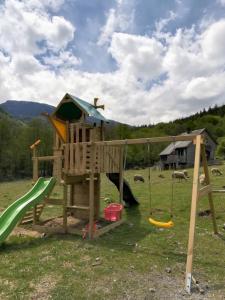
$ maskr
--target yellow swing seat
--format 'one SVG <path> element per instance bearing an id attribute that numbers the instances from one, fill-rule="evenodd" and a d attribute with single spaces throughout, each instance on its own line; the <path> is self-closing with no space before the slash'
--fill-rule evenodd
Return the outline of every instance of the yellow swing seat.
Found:
<path id="1" fill-rule="evenodd" d="M 149 218 L 149 222 L 153 225 L 160 228 L 170 228 L 174 226 L 174 222 L 171 220 L 167 222 L 163 222 L 157 221 L 152 218 Z"/>

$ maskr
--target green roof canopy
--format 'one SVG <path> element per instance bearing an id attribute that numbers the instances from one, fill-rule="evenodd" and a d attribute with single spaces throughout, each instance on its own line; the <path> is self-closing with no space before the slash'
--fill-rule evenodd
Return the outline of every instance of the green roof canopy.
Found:
<path id="1" fill-rule="evenodd" d="M 107 122 L 107 120 L 93 105 L 77 97 L 71 95 L 67 93 L 63 98 L 53 113 L 56 117 L 62 120 L 67 121 L 75 121 L 80 119 L 83 113 L 87 116 L 92 117 L 98 120 L 102 121 Z"/>

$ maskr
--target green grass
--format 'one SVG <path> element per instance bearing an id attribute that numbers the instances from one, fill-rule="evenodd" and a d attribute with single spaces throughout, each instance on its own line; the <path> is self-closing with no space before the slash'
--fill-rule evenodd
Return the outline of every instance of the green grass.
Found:
<path id="1" fill-rule="evenodd" d="M 134 192 L 141 204 L 139 209 L 125 210 L 124 217 L 127 222 L 116 229 L 93 241 L 84 240 L 74 235 L 56 235 L 44 238 L 21 237 L 11 236 L 4 245 L 0 247 L 1 266 L 0 271 L 0 299 L 134 299 L 181 299 L 184 282 L 192 183 L 192 170 L 189 169 L 190 177 L 189 182 L 175 183 L 174 188 L 174 198 L 173 202 L 175 227 L 168 230 L 160 230 L 151 226 L 148 222 L 149 212 L 149 204 L 148 183 L 133 182 L 133 174 L 138 173 L 147 178 L 147 170 L 131 171 L 126 171 L 126 178 L 130 183 Z M 222 227 L 225 222 L 225 195 L 215 195 L 214 199 L 218 226 L 221 236 L 213 236 L 211 217 L 197 217 L 194 254 L 193 274 L 203 286 L 207 283 L 210 289 L 204 297 L 211 297 L 215 299 L 221 299 L 225 293 L 224 281 L 225 275 L 225 232 Z M 171 171 L 164 171 L 165 179 L 160 179 L 158 171 L 152 171 L 152 206 L 155 212 L 154 218 L 162 220 L 169 220 L 169 212 L 171 196 Z M 0 184 L 0 207 L 4 208 L 14 201 L 31 187 L 31 181 L 18 181 Z M 114 186 L 102 175 L 102 197 L 109 197 L 118 202 L 118 193 Z M 45 210 L 43 217 L 56 216 L 62 213 L 59 207 L 50 207 Z M 213 186 L 220 187 L 225 184 L 224 176 L 212 178 Z M 207 198 L 202 198 L 198 206 L 198 211 L 208 209 L 208 203 Z M 53 192 L 53 197 L 60 197 L 62 192 L 58 186 Z M 171 267 L 171 273 L 164 272 L 167 267 Z M 96 258 L 99 258 L 100 264 L 95 266 Z M 155 288 L 157 292 L 151 293 L 150 288 Z M 225 166 L 222 166 L 223 174 L 225 174 Z M 105 204 L 102 200 L 102 210 Z"/>

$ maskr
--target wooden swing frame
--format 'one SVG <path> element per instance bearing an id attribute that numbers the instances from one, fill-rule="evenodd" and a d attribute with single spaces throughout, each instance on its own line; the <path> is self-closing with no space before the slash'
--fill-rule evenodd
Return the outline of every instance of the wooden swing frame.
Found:
<path id="1" fill-rule="evenodd" d="M 213 191 L 211 186 L 206 155 L 205 148 L 205 143 L 203 135 L 198 135 L 188 134 L 190 135 L 171 136 L 157 137 L 151 138 L 129 139 L 125 140 L 101 141 L 93 143 L 96 145 L 131 145 L 142 144 L 157 143 L 166 142 L 187 141 L 191 141 L 195 146 L 195 153 L 194 168 L 192 190 L 192 194 L 191 207 L 189 229 L 188 245 L 187 254 L 186 269 L 185 284 L 185 288 L 188 293 L 191 293 L 191 290 L 193 278 L 192 276 L 193 258 L 194 242 L 197 208 L 197 204 L 199 199 L 204 196 L 208 196 L 208 199 L 210 208 L 214 234 L 218 234 L 218 231 L 216 222 L 214 206 L 212 194 Z M 201 163 L 201 158 L 205 176 L 206 182 L 206 186 L 200 188 L 199 181 L 199 175 Z M 120 188 L 120 199 L 122 199 L 122 184 L 123 174 L 121 169 L 120 180 L 121 181 Z M 93 217 L 92 222 L 93 224 Z"/>

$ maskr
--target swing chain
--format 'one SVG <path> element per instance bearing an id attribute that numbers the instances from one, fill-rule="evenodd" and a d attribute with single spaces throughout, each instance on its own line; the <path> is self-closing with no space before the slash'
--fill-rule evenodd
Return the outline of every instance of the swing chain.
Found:
<path id="1" fill-rule="evenodd" d="M 153 214 L 152 209 L 152 196 L 151 179 L 151 166 L 150 168 L 151 150 L 150 143 L 148 140 L 147 147 L 147 156 L 148 172 L 148 182 L 149 198 L 149 207 L 150 215 L 152 215 Z"/>
<path id="2" fill-rule="evenodd" d="M 170 210 L 170 217 L 173 218 L 173 206 L 174 202 L 173 204 L 174 200 L 174 189 L 175 177 L 174 179 L 175 166 L 176 162 L 175 161 L 176 156 L 175 153 L 175 142 L 176 144 L 175 135 L 173 138 L 173 153 L 172 151 L 174 159 L 173 160 L 173 166 L 172 181 L 171 195 Z"/>

